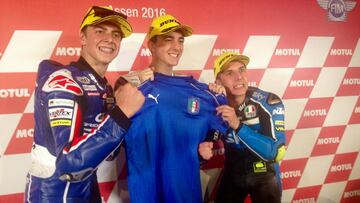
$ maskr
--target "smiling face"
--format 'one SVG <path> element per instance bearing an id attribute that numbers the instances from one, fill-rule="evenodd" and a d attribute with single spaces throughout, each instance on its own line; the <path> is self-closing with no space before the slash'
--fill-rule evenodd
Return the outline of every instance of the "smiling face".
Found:
<path id="1" fill-rule="evenodd" d="M 157 69 L 168 70 L 172 71 L 173 66 L 177 65 L 183 52 L 184 44 L 184 38 L 183 34 L 180 33 L 175 31 L 176 32 L 172 32 L 162 35 L 156 36 L 156 38 L 152 40 L 149 41 L 148 45 L 150 50 L 152 54 L 152 66 L 154 66 L 156 70 Z"/>
<path id="2" fill-rule="evenodd" d="M 81 54 L 90 65 L 102 76 L 102 72 L 105 72 L 109 64 L 118 54 L 120 46 L 120 43 L 122 39 L 122 34 L 119 28 L 111 23 L 104 22 L 96 25 L 87 26 L 80 34 L 80 39 L 82 47 L 82 51 Z M 105 69 L 105 71 L 102 70 Z"/>
<path id="3" fill-rule="evenodd" d="M 227 92 L 227 94 L 232 96 L 233 97 L 242 98 L 240 99 L 245 98 L 245 95 L 248 88 L 248 82 L 247 71 L 246 66 L 242 63 L 238 61 L 233 61 L 226 65 L 219 74 L 217 78 L 216 82 L 222 85 L 226 88 Z"/>

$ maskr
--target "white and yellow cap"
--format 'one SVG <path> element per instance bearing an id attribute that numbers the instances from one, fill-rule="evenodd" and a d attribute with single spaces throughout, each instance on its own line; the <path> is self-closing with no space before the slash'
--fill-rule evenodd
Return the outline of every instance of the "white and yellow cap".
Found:
<path id="1" fill-rule="evenodd" d="M 89 25 L 94 25 L 107 21 L 111 22 L 118 26 L 121 31 L 123 35 L 123 37 L 127 37 L 131 35 L 132 33 L 132 28 L 130 24 L 127 20 L 127 16 L 121 13 L 114 11 L 111 7 L 103 6 L 102 7 L 98 6 L 92 6 L 88 11 L 86 15 L 85 15 L 80 27 L 80 30 Z"/>
<path id="2" fill-rule="evenodd" d="M 214 75 L 216 79 L 217 77 L 217 75 L 222 71 L 225 66 L 231 62 L 236 61 L 238 61 L 242 63 L 246 66 L 247 66 L 250 60 L 248 56 L 237 54 L 239 53 L 231 52 L 226 52 L 216 58 L 214 62 Z"/>
<path id="3" fill-rule="evenodd" d="M 163 35 L 173 31 L 180 31 L 183 35 L 184 37 L 191 36 L 193 32 L 192 28 L 186 25 L 182 25 L 174 16 L 170 15 L 164 15 L 153 19 L 148 34 L 148 39 L 150 39 L 158 35 Z"/>

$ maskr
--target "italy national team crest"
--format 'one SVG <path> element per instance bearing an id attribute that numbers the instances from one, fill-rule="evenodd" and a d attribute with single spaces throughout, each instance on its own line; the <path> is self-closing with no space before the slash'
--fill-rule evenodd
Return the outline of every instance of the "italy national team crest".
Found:
<path id="1" fill-rule="evenodd" d="M 188 101 L 188 108 L 187 108 L 189 113 L 192 114 L 198 114 L 200 109 L 200 102 L 198 98 L 189 98 Z"/>
<path id="2" fill-rule="evenodd" d="M 245 108 L 244 113 L 246 118 L 254 118 L 256 115 L 256 107 L 254 105 L 250 104 L 249 106 L 248 104 Z"/>

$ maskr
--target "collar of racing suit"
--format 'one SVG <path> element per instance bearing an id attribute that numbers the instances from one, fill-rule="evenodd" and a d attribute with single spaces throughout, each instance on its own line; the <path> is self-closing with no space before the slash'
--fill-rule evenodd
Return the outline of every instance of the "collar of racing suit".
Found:
<path id="1" fill-rule="evenodd" d="M 100 84 L 104 85 L 108 84 L 106 77 L 103 78 L 99 75 L 97 73 L 87 62 L 84 58 L 80 56 L 77 62 L 71 62 L 70 65 L 73 66 L 78 67 L 80 69 L 85 71 L 86 70 L 90 71 L 92 74 Z"/>

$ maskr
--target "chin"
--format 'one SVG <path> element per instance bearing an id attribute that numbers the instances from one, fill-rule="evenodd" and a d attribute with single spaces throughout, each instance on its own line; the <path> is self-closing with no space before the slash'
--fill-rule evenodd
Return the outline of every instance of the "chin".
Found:
<path id="1" fill-rule="evenodd" d="M 234 90 L 233 89 L 232 94 L 236 96 L 241 96 L 246 94 L 246 89 L 244 90 Z"/>

